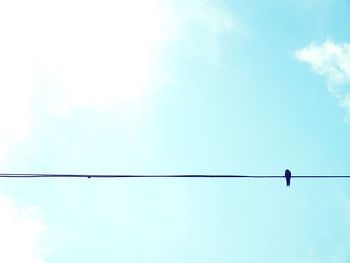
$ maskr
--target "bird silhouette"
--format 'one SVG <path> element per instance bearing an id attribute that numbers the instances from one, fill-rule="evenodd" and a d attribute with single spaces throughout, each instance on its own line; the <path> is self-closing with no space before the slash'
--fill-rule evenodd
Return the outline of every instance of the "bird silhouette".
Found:
<path id="1" fill-rule="evenodd" d="M 286 169 L 288 170 L 285 170 L 285 175 L 287 188 L 288 187 L 290 186 L 291 177 L 291 173 L 290 170 Z"/>

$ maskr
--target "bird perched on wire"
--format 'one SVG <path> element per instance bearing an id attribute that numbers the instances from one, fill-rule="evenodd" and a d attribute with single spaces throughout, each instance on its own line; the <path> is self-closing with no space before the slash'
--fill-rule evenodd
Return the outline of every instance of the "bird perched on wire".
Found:
<path id="1" fill-rule="evenodd" d="M 288 187 L 290 186 L 291 177 L 291 173 L 290 170 L 286 169 L 288 170 L 285 170 L 285 175 L 287 188 Z"/>

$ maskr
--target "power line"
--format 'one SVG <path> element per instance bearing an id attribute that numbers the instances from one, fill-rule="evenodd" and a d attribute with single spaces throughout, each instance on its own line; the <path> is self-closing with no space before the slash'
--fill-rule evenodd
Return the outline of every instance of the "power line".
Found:
<path id="1" fill-rule="evenodd" d="M 224 179 L 242 178 L 261 179 L 272 179 L 285 178 L 285 176 L 273 175 L 254 175 L 232 174 L 170 174 L 166 175 L 158 174 L 160 175 L 154 174 L 71 174 L 49 173 L 0 173 L 0 178 L 97 178 L 101 179 L 116 178 L 201 178 Z M 350 175 L 296 175 L 291 178 L 302 179 L 316 179 L 339 178 L 350 178 Z"/>

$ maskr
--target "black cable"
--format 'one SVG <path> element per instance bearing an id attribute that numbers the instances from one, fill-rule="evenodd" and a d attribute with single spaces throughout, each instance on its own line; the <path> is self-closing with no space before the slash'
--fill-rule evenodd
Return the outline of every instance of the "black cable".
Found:
<path id="1" fill-rule="evenodd" d="M 98 178 L 102 179 L 105 178 L 216 178 L 220 179 L 227 178 L 249 178 L 264 179 L 285 178 L 285 176 L 271 175 L 245 175 L 233 174 L 229 175 L 219 174 L 211 174 L 207 175 L 203 174 L 180 174 L 158 175 L 145 175 L 137 174 L 131 175 L 127 174 L 121 175 L 123 174 L 69 174 L 47 173 L 0 173 L 0 178 Z M 299 175 L 295 176 L 292 176 L 292 178 L 301 178 L 307 179 L 318 178 L 322 179 L 331 178 L 350 178 L 350 175 Z"/>

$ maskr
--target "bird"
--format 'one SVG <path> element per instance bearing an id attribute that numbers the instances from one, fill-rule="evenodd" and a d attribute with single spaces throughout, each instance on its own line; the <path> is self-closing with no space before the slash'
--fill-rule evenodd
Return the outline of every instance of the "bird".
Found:
<path id="1" fill-rule="evenodd" d="M 286 183 L 287 187 L 290 187 L 291 175 L 291 171 L 287 169 L 286 168 L 285 173 Z"/>

